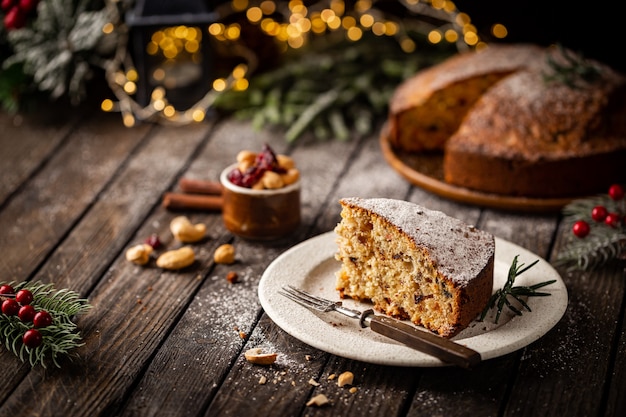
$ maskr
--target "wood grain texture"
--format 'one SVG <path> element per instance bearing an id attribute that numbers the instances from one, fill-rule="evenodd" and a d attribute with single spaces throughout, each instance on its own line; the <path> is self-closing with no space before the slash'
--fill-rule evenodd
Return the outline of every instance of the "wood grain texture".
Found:
<path id="1" fill-rule="evenodd" d="M 85 343 L 60 368 L 30 368 L 5 349 L 0 350 L 4 373 L 0 381 L 0 415 L 15 416 L 283 416 L 563 416 L 622 416 L 626 407 L 623 392 L 626 386 L 625 285 L 623 264 L 596 271 L 571 273 L 560 270 L 571 298 L 564 318 L 546 335 L 522 350 L 481 363 L 476 369 L 388 367 L 338 357 L 306 345 L 280 329 L 264 313 L 257 296 L 258 283 L 267 266 L 284 251 L 306 239 L 333 229 L 339 220 L 339 198 L 353 196 L 405 199 L 449 214 L 521 246 L 553 262 L 570 234 L 559 215 L 495 210 L 448 200 L 406 182 L 382 157 L 377 135 L 352 141 L 318 141 L 306 136 L 291 145 L 271 129 L 255 130 L 249 123 L 232 119 L 184 127 L 142 126 L 127 130 L 116 115 L 60 118 L 17 126 L 12 118 L 0 113 L 0 125 L 11 134 L 0 136 L 0 280 L 39 280 L 75 290 L 89 299 L 94 308 L 76 320 Z M 291 236 L 272 242 L 247 241 L 231 235 L 225 229 L 219 212 L 165 210 L 160 203 L 164 193 L 177 190 L 181 177 L 214 181 L 241 149 L 260 150 L 265 143 L 295 159 L 302 176 L 302 224 Z M 127 262 L 124 250 L 156 232 L 164 245 L 157 253 L 183 245 L 172 238 L 168 223 L 178 214 L 208 225 L 207 238 L 192 245 L 197 261 L 181 271 L 164 271 L 152 262 L 142 267 Z M 246 362 L 244 351 L 257 347 L 279 354 L 276 363 L 263 367 Z M 230 265 L 214 263 L 213 251 L 227 241 L 236 247 L 236 262 Z M 353 389 L 337 386 L 336 377 L 345 370 L 354 373 Z M 307 401 L 319 393 L 327 396 L 331 403 L 322 407 L 306 406 Z M 230 272 L 238 273 L 238 281 L 232 284 L 225 277 Z"/>

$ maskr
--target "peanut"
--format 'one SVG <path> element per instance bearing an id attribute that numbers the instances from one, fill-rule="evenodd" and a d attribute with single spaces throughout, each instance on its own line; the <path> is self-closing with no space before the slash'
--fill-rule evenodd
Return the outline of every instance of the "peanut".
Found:
<path id="1" fill-rule="evenodd" d="M 262 348 L 252 348 L 247 350 L 244 354 L 245 359 L 249 362 L 254 364 L 263 365 L 268 365 L 272 364 L 276 361 L 277 355 L 276 353 L 262 353 Z"/>
<path id="2" fill-rule="evenodd" d="M 145 244 L 139 244 L 132 247 L 127 250 L 125 256 L 127 260 L 134 263 L 138 265 L 144 265 L 148 263 L 150 256 L 153 251 L 153 247 L 149 245 L 144 243 Z"/>
<path id="3" fill-rule="evenodd" d="M 231 264 L 235 262 L 235 249 L 233 245 L 229 244 L 223 244 L 216 249 L 214 253 L 214 262 L 220 264 Z"/>
<path id="4" fill-rule="evenodd" d="M 257 155 L 255 152 L 248 150 L 242 150 L 237 154 L 236 159 L 238 163 L 254 164 L 254 163 L 256 159 Z"/>
<path id="5" fill-rule="evenodd" d="M 289 168 L 285 173 L 281 175 L 282 180 L 285 186 L 288 185 L 295 183 L 299 178 L 300 176 L 299 170 L 296 168 Z"/>
<path id="6" fill-rule="evenodd" d="M 352 385 L 353 383 L 354 376 L 352 372 L 346 371 L 339 375 L 337 382 L 338 386 L 342 387 L 346 385 Z"/>
<path id="7" fill-rule="evenodd" d="M 195 259 L 195 255 L 193 249 L 190 247 L 186 246 L 175 250 L 172 250 L 165 252 L 158 257 L 156 262 L 158 266 L 164 269 L 173 270 L 181 269 L 186 267 L 192 264 Z"/>
<path id="8" fill-rule="evenodd" d="M 186 216 L 179 216 L 171 220 L 170 229 L 176 239 L 184 243 L 189 243 L 196 242 L 204 238 L 206 231 L 206 225 L 199 223 L 194 226 Z"/>
<path id="9" fill-rule="evenodd" d="M 269 189 L 274 189 L 283 188 L 284 184 L 283 180 L 280 174 L 272 171 L 266 171 L 261 178 L 262 183 L 264 188 Z"/>
<path id="10" fill-rule="evenodd" d="M 295 168 L 295 161 L 290 157 L 286 155 L 280 154 L 276 155 L 276 156 L 278 164 L 281 168 L 288 170 L 292 168 Z"/>
<path id="11" fill-rule="evenodd" d="M 306 404 L 306 406 L 316 406 L 320 407 L 325 405 L 329 403 L 329 401 L 327 397 L 323 394 L 318 394 L 310 399 Z"/>

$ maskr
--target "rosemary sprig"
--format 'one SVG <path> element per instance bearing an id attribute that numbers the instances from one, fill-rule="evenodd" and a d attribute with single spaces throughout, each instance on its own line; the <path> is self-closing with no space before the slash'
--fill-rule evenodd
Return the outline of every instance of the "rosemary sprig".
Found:
<path id="1" fill-rule="evenodd" d="M 497 324 L 502 311 L 505 306 L 518 315 L 522 315 L 522 311 L 516 307 L 509 301 L 509 296 L 518 301 L 522 307 L 531 313 L 531 309 L 522 297 L 539 296 L 548 296 L 552 294 L 548 293 L 535 291 L 538 289 L 556 282 L 556 280 L 545 281 L 531 286 L 513 286 L 516 278 L 539 262 L 539 259 L 525 267 L 523 263 L 518 265 L 518 259 L 519 255 L 516 255 L 513 260 L 508 273 L 508 277 L 506 282 L 502 288 L 497 290 L 491 297 L 487 305 L 483 311 L 479 320 L 483 321 L 490 309 L 497 307 L 497 313 L 495 319 L 495 323 Z"/>
<path id="2" fill-rule="evenodd" d="M 25 323 L 16 316 L 10 316 L 0 313 L 0 338 L 5 347 L 24 362 L 28 362 L 31 366 L 40 365 L 45 368 L 50 359 L 54 365 L 60 368 L 59 357 L 67 354 L 73 349 L 82 345 L 81 337 L 73 320 L 76 316 L 87 312 L 91 307 L 87 300 L 80 298 L 76 292 L 67 289 L 55 290 L 52 284 L 45 284 L 38 282 L 24 282 L 20 283 L 10 282 L 9 284 L 17 291 L 21 289 L 28 289 L 33 293 L 34 299 L 31 305 L 38 310 L 47 310 L 52 316 L 53 320 L 52 325 L 37 329 L 41 332 L 43 341 L 41 345 L 33 349 L 26 346 L 22 343 L 22 337 L 26 331 L 32 327 L 32 323 Z"/>
<path id="3" fill-rule="evenodd" d="M 563 84 L 573 89 L 583 88 L 582 84 L 590 84 L 601 78 L 601 72 L 598 66 L 587 60 L 580 54 L 575 54 L 559 44 L 558 47 L 562 58 L 562 62 L 555 59 L 549 54 L 547 60 L 548 66 L 552 69 L 552 73 L 544 72 L 543 77 L 545 83 L 558 82 Z"/>

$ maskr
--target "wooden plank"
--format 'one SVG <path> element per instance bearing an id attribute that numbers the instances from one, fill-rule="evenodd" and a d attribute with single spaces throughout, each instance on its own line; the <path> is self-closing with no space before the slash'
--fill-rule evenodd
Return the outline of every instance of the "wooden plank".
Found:
<path id="1" fill-rule="evenodd" d="M 22 281 L 29 278 L 35 269 L 73 226 L 76 221 L 97 197 L 99 193 L 132 151 L 141 141 L 143 131 L 133 131 L 111 122 L 111 116 L 96 119 L 88 124 L 80 126 L 54 155 L 42 170 L 8 202 L 0 214 L 0 247 L 3 253 L 3 261 L 0 265 L 0 275 L 6 280 Z"/>
<path id="2" fill-rule="evenodd" d="M 134 242 L 133 233 L 144 221 L 147 214 L 160 204 L 161 193 L 174 183 L 188 160 L 205 138 L 208 127 L 204 125 L 159 130 L 127 160 L 119 154 L 106 152 L 106 147 L 116 148 L 119 142 L 137 143 L 141 138 L 138 130 L 126 138 L 122 135 L 129 129 L 118 131 L 113 124 L 109 127 L 96 124 L 91 127 L 102 132 L 97 139 L 84 133 L 83 153 L 99 156 L 102 167 L 96 170 L 108 175 L 107 186 L 80 221 L 76 221 L 72 230 L 40 272 L 42 281 L 54 282 L 58 288 L 68 287 L 88 296 L 94 307 L 87 315 L 77 320 L 86 344 L 75 352 L 78 356 L 74 362 L 64 362 L 63 369 L 42 370 L 38 368 L 30 372 L 0 409 L 0 413 L 64 414 L 99 415 L 104 410 L 110 410 L 132 383 L 132 375 L 139 372 L 161 342 L 168 328 L 167 321 L 174 322 L 189 296 L 198 287 L 195 278 L 188 281 L 188 288 L 175 280 L 177 273 L 163 273 L 156 268 L 140 268 L 123 259 L 126 246 L 142 241 L 149 233 L 156 232 L 165 237 L 172 214 L 161 211 L 162 217 L 144 225 Z M 47 390 L 50 395 L 35 402 L 26 400 L 33 397 L 33 387 Z M 160 279 L 169 281 L 171 286 L 161 295 Z M 78 195 L 83 189 L 75 187 L 68 189 Z M 94 285 L 98 285 L 93 293 L 88 293 Z M 164 244 L 171 244 L 170 239 L 164 239 Z M 11 383 L 19 381 L 16 376 Z"/>
<path id="3" fill-rule="evenodd" d="M 69 114 L 65 112 L 60 112 L 58 108 L 52 107 L 34 114 L 24 115 L 11 115 L 0 110 L 0 163 L 0 208 L 12 193 L 41 167 L 64 140 L 80 118 L 78 114 Z"/>
<path id="4" fill-rule="evenodd" d="M 525 349 L 507 407 L 506 415 L 518 416 L 567 415 L 599 415 L 607 407 L 605 395 L 609 391 L 613 397 L 609 412 L 624 406 L 618 402 L 623 401 L 622 394 L 611 391 L 623 383 L 623 379 L 615 380 L 616 387 L 609 387 L 605 381 L 610 381 L 615 351 L 614 347 L 622 329 L 623 308 L 625 287 L 623 267 L 615 265 L 592 272 L 573 272 L 559 271 L 568 289 L 569 304 L 563 319 L 545 336 Z M 561 226 L 553 253 L 555 257 L 572 232 Z M 622 366 L 624 359 L 618 359 Z M 605 415 L 621 415 L 609 413 Z"/>
<path id="5" fill-rule="evenodd" d="M 306 399 L 311 386 L 306 383 L 310 375 L 317 375 L 320 364 L 307 362 L 303 354 L 295 352 L 312 352 L 311 348 L 289 338 L 265 318 L 258 327 L 257 321 L 262 311 L 257 296 L 258 282 L 265 268 L 276 256 L 308 235 L 306 228 L 301 228 L 291 237 L 272 242 L 256 242 L 233 238 L 238 255 L 238 263 L 230 266 L 218 265 L 211 269 L 201 288 L 170 337 L 166 340 L 138 386 L 138 390 L 131 395 L 121 414 L 131 416 L 141 410 L 142 415 L 200 415 L 206 407 L 208 415 L 227 409 L 234 415 L 244 415 L 250 410 L 265 409 L 284 395 L 293 395 L 302 401 Z M 216 179 L 222 168 L 232 163 L 235 155 L 242 149 L 260 150 L 262 143 L 267 142 L 278 154 L 287 150 L 283 138 L 268 131 L 255 132 L 250 125 L 230 121 L 217 129 L 207 146 L 199 155 L 185 175 L 198 178 Z M 342 164 L 330 166 L 311 156 L 324 153 L 323 144 L 316 143 L 306 147 L 306 151 L 300 146 L 291 154 L 301 171 L 303 182 L 302 200 L 304 224 L 311 222 L 332 186 L 326 179 L 341 172 Z M 277 348 L 280 356 L 276 366 L 265 369 L 249 364 L 243 357 L 243 351 L 253 346 Z M 297 390 L 289 386 L 291 393 L 275 397 L 280 386 L 292 383 L 281 377 L 281 372 L 287 372 L 293 378 L 305 378 L 292 370 L 294 366 L 311 368 L 304 374 L 308 376 Z M 212 332 L 223 336 L 223 340 L 207 344 L 190 344 L 184 335 L 200 335 Z M 341 154 L 348 158 L 355 144 L 328 143 L 339 161 Z M 241 282 L 233 285 L 226 282 L 225 275 L 231 269 L 239 274 Z M 294 401 L 279 400 L 287 410 L 293 410 Z M 160 383 L 164 377 L 173 385 L 186 387 L 172 391 L 171 386 Z M 262 374 L 270 381 L 266 386 L 260 386 L 259 379 Z M 211 317 L 211 323 L 196 318 L 205 316 Z M 200 362 L 200 367 L 190 367 L 185 364 Z M 241 330 L 245 335 L 243 339 L 238 335 Z M 192 403 L 187 400 L 189 396 L 195 399 Z M 298 158 L 306 153 L 307 158 Z M 216 224 L 221 231 L 223 225 Z M 167 368 L 159 364 L 169 364 Z"/>

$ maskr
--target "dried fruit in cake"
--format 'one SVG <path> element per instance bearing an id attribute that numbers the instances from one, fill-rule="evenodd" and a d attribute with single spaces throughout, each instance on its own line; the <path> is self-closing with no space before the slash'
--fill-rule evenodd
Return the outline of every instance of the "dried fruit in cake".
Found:
<path id="1" fill-rule="evenodd" d="M 399 319 L 406 319 L 444 337 L 452 337 L 465 328 L 478 316 L 487 304 L 492 293 L 495 249 L 494 236 L 438 211 L 434 211 L 406 201 L 380 198 L 367 199 L 357 198 L 345 198 L 339 201 L 342 207 L 341 220 L 336 227 L 338 250 L 335 257 L 342 263 L 337 275 L 336 287 L 341 297 L 372 302 L 376 310 Z"/>

